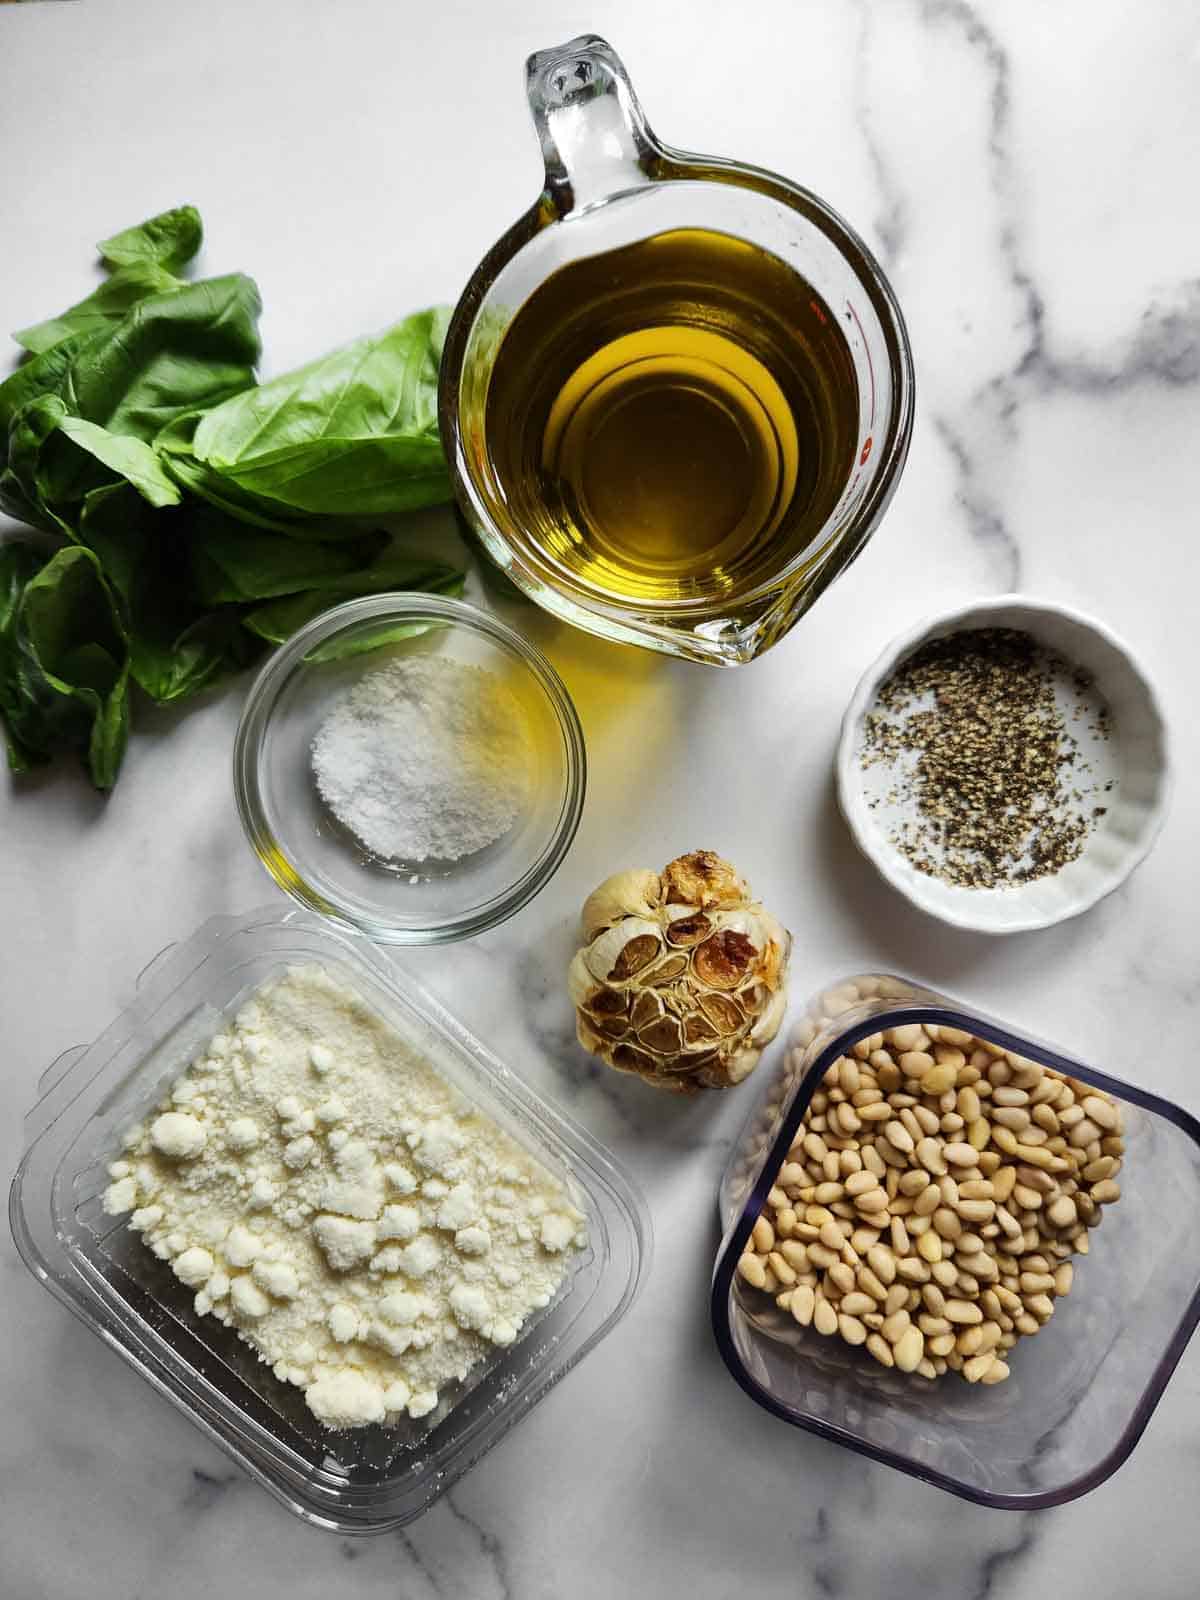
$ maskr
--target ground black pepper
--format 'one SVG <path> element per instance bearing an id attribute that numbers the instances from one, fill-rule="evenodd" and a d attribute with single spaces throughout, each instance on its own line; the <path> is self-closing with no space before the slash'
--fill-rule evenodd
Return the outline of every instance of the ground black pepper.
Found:
<path id="1" fill-rule="evenodd" d="M 882 686 L 864 727 L 863 768 L 885 761 L 898 769 L 889 801 L 911 801 L 916 819 L 898 824 L 891 841 L 921 871 L 958 886 L 987 888 L 1024 883 L 1056 872 L 1079 855 L 1089 833 L 1105 810 L 1081 803 L 1097 787 L 1087 783 L 1087 767 L 1055 696 L 1055 676 L 1068 678 L 1080 698 L 1092 687 L 1085 674 L 1042 649 L 1030 636 L 1014 629 L 966 630 L 926 643 L 900 664 Z M 1102 738 L 1110 736 L 1106 710 L 1092 727 Z M 1086 713 L 1082 704 L 1075 706 L 1075 720 Z"/>

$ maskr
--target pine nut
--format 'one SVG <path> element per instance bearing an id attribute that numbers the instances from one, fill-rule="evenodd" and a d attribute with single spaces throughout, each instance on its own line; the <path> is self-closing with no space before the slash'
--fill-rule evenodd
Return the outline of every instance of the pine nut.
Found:
<path id="1" fill-rule="evenodd" d="M 839 1253 L 843 1244 L 843 1236 L 835 1221 L 831 1220 L 822 1224 L 819 1233 L 820 1242 L 827 1248 Z"/>
<path id="2" fill-rule="evenodd" d="M 943 1174 L 948 1170 L 943 1154 L 943 1148 L 933 1137 L 922 1139 L 916 1146 L 916 1157 L 924 1169 L 935 1176 Z"/>
<path id="3" fill-rule="evenodd" d="M 869 1295 L 857 1290 L 844 1295 L 840 1304 L 840 1311 L 845 1314 L 859 1318 L 875 1311 L 876 1303 Z"/>
<path id="4" fill-rule="evenodd" d="M 921 1079 L 922 1091 L 928 1094 L 940 1095 L 954 1087 L 957 1075 L 956 1067 L 952 1064 L 940 1062 L 930 1066 Z"/>
<path id="5" fill-rule="evenodd" d="M 879 1364 L 936 1379 L 950 1370 L 989 1386 L 1009 1376 L 1007 1353 L 1020 1338 L 1038 1332 L 1075 1281 L 1072 1254 L 1088 1254 L 1090 1229 L 1121 1190 L 1115 1179 L 1124 1152 L 1120 1105 L 1100 1091 L 968 1034 L 916 1024 L 862 1041 L 836 1063 L 817 1090 L 738 1263 L 738 1275 L 801 1325 L 866 1348 Z M 751 1163 L 771 1135 L 765 1130 L 744 1159 Z M 783 1107 L 779 1097 L 765 1111 L 768 1124 Z M 803 1070 L 793 1049 L 788 1070 Z"/>
<path id="6" fill-rule="evenodd" d="M 1002 1107 L 1023 1107 L 1028 1103 L 1029 1095 L 1025 1090 L 1008 1086 L 1002 1086 L 995 1089 L 992 1097 L 994 1105 Z"/>
<path id="7" fill-rule="evenodd" d="M 983 1323 L 962 1329 L 957 1333 L 955 1344 L 955 1352 L 966 1360 L 978 1353 L 983 1341 Z"/>
<path id="8" fill-rule="evenodd" d="M 866 1341 L 866 1349 L 874 1358 L 878 1362 L 885 1367 L 891 1367 L 895 1364 L 892 1349 L 888 1341 L 877 1332 L 871 1332 Z"/>
<path id="9" fill-rule="evenodd" d="M 941 1207 L 934 1211 L 932 1218 L 933 1227 L 940 1236 L 949 1240 L 956 1240 L 960 1238 L 963 1232 L 962 1222 L 957 1214 L 948 1207 Z"/>
<path id="10" fill-rule="evenodd" d="M 766 1271 L 765 1264 L 760 1257 L 753 1254 L 743 1254 L 738 1260 L 738 1270 L 743 1279 L 754 1287 L 761 1289 L 765 1287 L 766 1281 Z"/>
<path id="11" fill-rule="evenodd" d="M 873 1174 L 867 1171 L 861 1171 L 851 1174 L 845 1181 L 844 1187 L 847 1194 L 855 1198 L 878 1186 L 878 1181 Z"/>
<path id="12" fill-rule="evenodd" d="M 891 1315 L 885 1318 L 880 1330 L 889 1343 L 895 1344 L 910 1325 L 911 1319 L 907 1309 L 899 1308 Z"/>
<path id="13" fill-rule="evenodd" d="M 864 1324 L 855 1316 L 841 1312 L 836 1319 L 837 1330 L 845 1342 L 853 1346 L 857 1346 L 865 1343 L 867 1336 L 867 1330 Z"/>
<path id="14" fill-rule="evenodd" d="M 961 1299 L 951 1299 L 946 1302 L 944 1315 L 950 1322 L 959 1324 L 970 1325 L 982 1322 L 984 1316 L 978 1305 Z"/>
<path id="15" fill-rule="evenodd" d="M 818 1299 L 815 1305 L 813 1317 L 813 1325 L 816 1331 L 823 1336 L 829 1337 L 838 1331 L 838 1318 L 833 1306 L 826 1299 Z"/>
<path id="16" fill-rule="evenodd" d="M 1061 1170 L 1064 1163 L 1040 1147 L 1016 1142 L 1014 1152 L 1023 1163 L 1046 1172 Z"/>
<path id="17" fill-rule="evenodd" d="M 857 1270 L 856 1279 L 857 1287 L 871 1297 L 874 1302 L 881 1304 L 886 1300 L 887 1292 L 887 1287 L 868 1266 L 860 1266 Z"/>
<path id="18" fill-rule="evenodd" d="M 809 1326 L 812 1322 L 816 1303 L 814 1289 L 805 1285 L 799 1285 L 791 1291 L 789 1308 L 792 1316 L 801 1326 Z"/>
<path id="19" fill-rule="evenodd" d="M 1017 1177 L 1016 1170 L 1010 1165 L 1005 1164 L 998 1167 L 991 1179 L 993 1186 L 994 1197 L 998 1203 L 1005 1203 L 1011 1196 Z"/>
<path id="20" fill-rule="evenodd" d="M 1118 1107 L 1110 1101 L 1093 1094 L 1085 1097 L 1082 1102 L 1083 1109 L 1089 1119 L 1105 1132 L 1116 1132 L 1120 1126 L 1120 1113 Z"/>
<path id="21" fill-rule="evenodd" d="M 931 1229 L 920 1236 L 917 1241 L 917 1250 L 922 1259 L 931 1264 L 942 1260 L 943 1251 L 941 1239 L 937 1233 Z"/>
<path id="22" fill-rule="evenodd" d="M 930 1176 L 923 1168 L 919 1167 L 908 1170 L 899 1177 L 899 1191 L 905 1195 L 918 1197 L 930 1184 Z M 1098 1176 L 1108 1176 L 1107 1172 Z"/>
<path id="23" fill-rule="evenodd" d="M 909 1290 L 907 1284 L 899 1283 L 890 1287 L 884 1303 L 884 1309 L 885 1315 L 890 1315 L 902 1307 L 907 1309 Z"/>
<path id="24" fill-rule="evenodd" d="M 900 1053 L 926 1049 L 931 1041 L 920 1024 L 914 1025 L 905 1025 L 892 1029 L 885 1037 L 888 1043 L 896 1047 Z"/>
<path id="25" fill-rule="evenodd" d="M 755 1222 L 752 1232 L 752 1236 L 755 1248 L 760 1254 L 765 1254 L 774 1248 L 775 1236 L 772 1224 L 765 1217 L 761 1216 Z"/>
<path id="26" fill-rule="evenodd" d="M 867 1250 L 867 1261 L 871 1269 L 884 1285 L 891 1286 L 896 1280 L 896 1261 L 892 1252 L 885 1246 L 878 1244 Z"/>
<path id="27" fill-rule="evenodd" d="M 907 1129 L 897 1119 L 888 1122 L 884 1129 L 884 1137 L 897 1150 L 904 1154 L 911 1153 L 915 1147 L 915 1142 Z"/>
<path id="28" fill-rule="evenodd" d="M 994 1199 L 994 1189 L 992 1183 L 986 1179 L 973 1179 L 959 1185 L 958 1191 L 960 1198 L 969 1200 Z"/>
<path id="29" fill-rule="evenodd" d="M 938 1185 L 930 1183 L 917 1195 L 913 1208 L 915 1214 L 922 1217 L 935 1215 L 941 1205 L 942 1195 Z"/>
<path id="30" fill-rule="evenodd" d="M 858 1113 L 861 1122 L 872 1125 L 892 1119 L 892 1107 L 885 1100 L 859 1108 Z"/>
<path id="31" fill-rule="evenodd" d="M 1032 1133 L 1031 1120 L 1030 1114 L 1022 1107 L 1002 1106 L 996 1108 L 992 1114 L 993 1123 L 999 1124 L 1012 1130 L 1019 1135 L 1028 1130 Z"/>
<path id="32" fill-rule="evenodd" d="M 854 1271 L 848 1265 L 837 1259 L 827 1270 L 826 1276 L 829 1284 L 842 1295 L 852 1292 L 855 1288 L 856 1282 Z"/>
<path id="33" fill-rule="evenodd" d="M 924 1337 L 918 1327 L 910 1325 L 901 1335 L 893 1350 L 893 1358 L 898 1369 L 905 1372 L 913 1372 L 924 1357 L 925 1352 Z"/>
<path id="34" fill-rule="evenodd" d="M 923 1283 L 928 1282 L 931 1275 L 929 1267 L 924 1260 L 914 1256 L 907 1256 L 897 1262 L 897 1274 L 910 1283 Z"/>
<path id="35" fill-rule="evenodd" d="M 794 1285 L 797 1277 L 797 1273 L 778 1251 L 772 1251 L 768 1257 L 768 1262 L 778 1281 L 786 1287 Z"/>

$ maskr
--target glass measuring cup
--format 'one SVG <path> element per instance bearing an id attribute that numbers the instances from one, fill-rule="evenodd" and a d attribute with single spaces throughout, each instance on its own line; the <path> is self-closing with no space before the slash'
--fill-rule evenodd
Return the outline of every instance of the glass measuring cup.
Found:
<path id="1" fill-rule="evenodd" d="M 442 362 L 439 421 L 460 504 L 490 557 L 532 600 L 580 627 L 609 638 L 720 665 L 745 663 L 777 641 L 863 548 L 892 496 L 906 457 L 912 425 L 914 391 L 910 348 L 899 307 L 878 264 L 858 237 L 819 197 L 775 174 L 726 159 L 688 154 L 665 145 L 652 133 L 618 56 L 604 40 L 588 34 L 528 58 L 526 88 L 545 163 L 545 187 L 537 201 L 488 252 L 469 281 L 449 326 Z M 553 554 L 509 513 L 506 492 L 493 460 L 488 403 L 489 384 L 506 330 L 525 301 L 559 269 L 584 258 L 689 228 L 745 240 L 790 267 L 813 287 L 837 321 L 857 387 L 856 445 L 833 507 L 802 545 L 763 572 L 760 562 L 745 583 L 699 583 L 685 596 L 648 599 L 615 593 Z"/>

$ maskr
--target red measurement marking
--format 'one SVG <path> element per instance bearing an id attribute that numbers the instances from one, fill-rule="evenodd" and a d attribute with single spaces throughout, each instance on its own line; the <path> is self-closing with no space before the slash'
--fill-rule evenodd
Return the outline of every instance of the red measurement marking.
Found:
<path id="1" fill-rule="evenodd" d="M 822 308 L 816 300 L 810 300 L 810 308 L 821 324 L 826 326 L 828 320 Z"/>
<path id="2" fill-rule="evenodd" d="M 870 351 L 862 325 L 855 308 L 851 303 L 846 302 L 847 310 L 852 317 L 857 327 L 862 340 L 863 354 L 867 365 L 870 382 L 870 408 L 869 425 L 873 426 L 875 418 L 876 400 L 876 388 L 874 371 Z"/>
<path id="3" fill-rule="evenodd" d="M 863 444 L 859 459 L 860 466 L 865 464 L 871 453 L 873 442 L 872 437 L 868 435 Z"/>

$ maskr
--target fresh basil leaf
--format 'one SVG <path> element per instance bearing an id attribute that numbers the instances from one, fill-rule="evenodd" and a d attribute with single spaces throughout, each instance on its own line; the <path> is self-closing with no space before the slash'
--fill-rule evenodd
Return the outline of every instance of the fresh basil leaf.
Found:
<path id="1" fill-rule="evenodd" d="M 0 672 L 0 694 L 11 751 L 14 741 L 20 761 L 43 760 L 61 748 L 76 748 L 85 753 L 94 784 L 107 789 L 116 780 L 128 735 L 128 650 L 124 631 L 95 555 L 78 545 L 60 549 L 27 578 L 4 631 L 4 658 Z"/>
<path id="2" fill-rule="evenodd" d="M 41 528 L 47 531 L 60 531 L 49 519 L 36 502 L 28 497 L 14 473 L 6 466 L 0 469 L 0 509 L 18 521 L 35 528 Z"/>
<path id="3" fill-rule="evenodd" d="M 71 411 L 118 434 L 131 435 L 149 444 L 174 418 L 197 408 L 212 406 L 252 385 L 261 348 L 256 323 L 262 307 L 254 281 L 237 274 L 184 285 L 174 293 L 151 296 L 137 303 L 111 331 L 86 344 L 75 357 L 70 374 L 73 392 Z"/>
<path id="4" fill-rule="evenodd" d="M 59 422 L 59 430 L 79 448 L 128 481 L 151 504 L 157 507 L 178 505 L 182 497 L 177 486 L 164 471 L 154 450 L 139 438 L 115 434 L 82 418 L 63 415 Z"/>
<path id="5" fill-rule="evenodd" d="M 59 676 L 77 678 L 79 686 L 102 692 L 114 687 L 126 655 L 126 638 L 94 553 L 79 545 L 58 550 L 27 585 L 20 610 L 20 623 L 45 672 Z"/>
<path id="6" fill-rule="evenodd" d="M 64 402 L 55 395 L 43 394 L 29 401 L 15 414 L 9 427 L 7 464 L 0 478 L 0 505 L 34 526 L 73 540 L 73 528 L 53 509 L 46 448 L 67 412 Z"/>
<path id="7" fill-rule="evenodd" d="M 197 593 L 210 605 L 266 599 L 326 585 L 362 566 L 376 554 L 387 536 L 375 535 L 351 543 L 325 544 L 301 542 L 227 521 L 218 514 L 209 525 L 200 524 L 201 536 L 193 542 L 193 568 Z"/>
<path id="8" fill-rule="evenodd" d="M 201 616 L 171 637 L 164 631 L 158 616 L 135 628 L 131 635 L 131 669 L 140 687 L 158 703 L 170 703 L 189 698 L 224 677 L 252 665 L 262 654 L 266 645 L 246 632 L 236 608 L 224 607 Z"/>
<path id="9" fill-rule="evenodd" d="M 0 384 L 0 452 L 3 446 L 14 416 L 28 402 L 43 395 L 52 394 L 68 401 L 73 393 L 70 381 L 70 371 L 76 357 L 96 336 L 81 333 L 26 361 Z"/>
<path id="10" fill-rule="evenodd" d="M 88 767 L 92 782 L 97 789 L 110 790 L 116 783 L 127 747 L 130 727 L 130 716 L 128 699 L 129 668 L 127 664 L 119 679 L 104 698 L 94 721 L 88 747 Z"/>
<path id="11" fill-rule="evenodd" d="M 370 520 L 316 516 L 255 498 L 196 459 L 191 449 L 191 437 L 203 413 L 190 412 L 175 420 L 155 438 L 154 447 L 164 468 L 180 487 L 239 522 L 287 535 L 293 539 L 329 541 L 360 537 L 370 526 Z"/>
<path id="12" fill-rule="evenodd" d="M 154 216 L 99 243 L 97 249 L 104 260 L 118 267 L 147 261 L 175 273 L 195 256 L 201 245 L 203 234 L 201 218 L 195 206 L 185 205 Z"/>
<path id="13" fill-rule="evenodd" d="M 23 739 L 21 733 L 25 712 L 20 686 L 20 655 L 15 636 L 16 620 L 26 585 L 45 563 L 45 553 L 22 541 L 0 543 L 0 717 L 3 721 L 9 768 L 16 772 L 24 772 L 47 757 Z"/>
<path id="14" fill-rule="evenodd" d="M 151 261 L 143 261 L 121 268 L 99 286 L 93 293 L 55 317 L 14 333 L 13 339 L 30 352 L 44 353 L 76 335 L 96 332 L 107 328 L 124 317 L 133 306 L 152 295 L 175 292 L 184 285 L 168 271 Z"/>
<path id="15" fill-rule="evenodd" d="M 166 513 L 154 510 L 126 482 L 95 490 L 85 498 L 80 519 L 81 539 L 98 555 L 108 581 L 120 597 L 129 635 L 131 675 L 144 692 L 161 704 L 185 699 L 230 673 L 242 670 L 262 653 L 263 645 L 242 628 L 240 607 L 225 606 L 213 611 L 194 589 L 191 552 L 197 536 L 189 507 Z"/>
<path id="16" fill-rule="evenodd" d="M 230 485 L 269 502 L 315 514 L 367 517 L 388 515 L 451 499 L 451 485 L 436 426 L 438 365 L 448 312 L 441 308 L 415 314 L 378 336 L 361 339 L 341 350 L 214 407 L 201 420 L 194 437 L 194 456 Z"/>
<path id="17" fill-rule="evenodd" d="M 464 591 L 466 572 L 436 563 L 419 563 L 408 557 L 393 557 L 387 554 L 361 571 L 350 573 L 332 583 L 255 608 L 244 619 L 244 626 L 272 644 L 281 644 L 315 616 L 346 599 L 395 591 L 421 591 L 458 597 Z M 397 633 L 395 624 L 384 628 L 385 637 L 370 636 L 370 642 L 332 648 L 321 660 L 375 648 L 377 644 L 421 630 L 419 626 L 404 625 L 405 633 Z"/>

